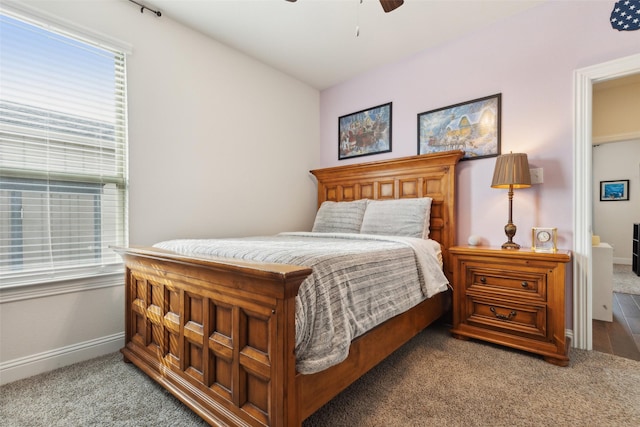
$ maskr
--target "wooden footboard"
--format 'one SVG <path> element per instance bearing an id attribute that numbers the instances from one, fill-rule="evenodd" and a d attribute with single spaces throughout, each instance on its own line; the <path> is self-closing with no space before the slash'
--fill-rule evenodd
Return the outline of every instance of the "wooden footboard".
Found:
<path id="1" fill-rule="evenodd" d="M 310 268 L 205 258 L 190 258 L 151 248 L 115 248 L 123 257 L 126 268 L 126 323 L 124 357 L 135 364 L 212 425 L 257 426 L 293 426 L 301 423 L 297 410 L 295 386 L 295 298 L 300 284 L 311 272 Z"/>

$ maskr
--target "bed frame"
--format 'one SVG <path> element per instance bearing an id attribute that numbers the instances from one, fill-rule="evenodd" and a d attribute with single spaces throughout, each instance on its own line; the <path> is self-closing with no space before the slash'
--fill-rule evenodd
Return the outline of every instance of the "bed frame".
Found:
<path id="1" fill-rule="evenodd" d="M 311 272 L 310 268 L 287 265 L 266 264 L 202 256 L 191 257 L 153 248 L 115 248 L 125 261 L 125 346 L 121 351 L 126 361 L 133 363 L 212 425 L 253 426 L 300 426 L 302 421 L 448 310 L 450 303 L 450 293 L 440 293 L 406 312 L 387 321 L 352 342 L 349 357 L 343 362 L 319 373 L 304 376 L 295 371 L 295 297 L 301 283 Z M 430 236 L 442 244 L 446 275 L 450 278 L 452 269 L 448 248 L 455 244 L 455 169 L 463 151 L 449 152 L 329 168 L 310 171 L 318 180 L 318 206 L 326 200 L 345 201 L 367 198 L 382 199 L 432 197 Z"/>

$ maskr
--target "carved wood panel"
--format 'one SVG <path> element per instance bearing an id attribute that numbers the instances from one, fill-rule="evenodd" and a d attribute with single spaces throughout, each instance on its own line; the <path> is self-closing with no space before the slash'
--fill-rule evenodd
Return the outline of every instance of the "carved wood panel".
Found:
<path id="1" fill-rule="evenodd" d="M 265 307 L 228 295 L 213 296 L 193 289 L 185 290 L 165 279 L 131 271 L 128 284 L 131 306 L 129 324 L 131 341 L 140 348 L 189 380 L 205 387 L 258 422 L 268 426 L 270 419 L 270 406 L 272 402 L 272 380 L 275 368 L 272 364 L 275 336 L 274 307 Z"/>

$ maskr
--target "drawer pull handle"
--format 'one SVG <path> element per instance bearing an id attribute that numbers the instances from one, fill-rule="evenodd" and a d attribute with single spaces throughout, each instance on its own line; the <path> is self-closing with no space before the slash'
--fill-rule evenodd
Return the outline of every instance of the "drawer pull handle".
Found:
<path id="1" fill-rule="evenodd" d="M 505 315 L 497 313 L 495 307 L 491 306 L 490 309 L 490 310 L 496 317 L 497 318 L 501 320 L 509 320 L 517 315 L 516 311 L 512 311 L 508 314 L 510 315 Z"/>
<path id="2" fill-rule="evenodd" d="M 480 282 L 484 284 L 486 284 L 487 281 L 486 276 L 485 278 L 484 276 L 480 278 Z"/>
<path id="3" fill-rule="evenodd" d="M 529 285 L 527 281 L 523 281 L 521 284 L 522 288 L 528 288 Z"/>

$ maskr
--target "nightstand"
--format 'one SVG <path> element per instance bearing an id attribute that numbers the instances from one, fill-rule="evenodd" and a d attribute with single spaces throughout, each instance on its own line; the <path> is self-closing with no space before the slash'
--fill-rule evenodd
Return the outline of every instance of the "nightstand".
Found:
<path id="1" fill-rule="evenodd" d="M 553 253 L 537 253 L 527 249 L 512 250 L 484 247 L 452 247 L 450 251 L 453 263 L 453 327 L 451 332 L 454 337 L 461 339 L 473 338 L 532 352 L 543 356 L 546 361 L 561 366 L 568 366 L 569 342 L 565 335 L 565 302 L 567 266 L 571 259 L 570 251 L 560 251 Z"/>

